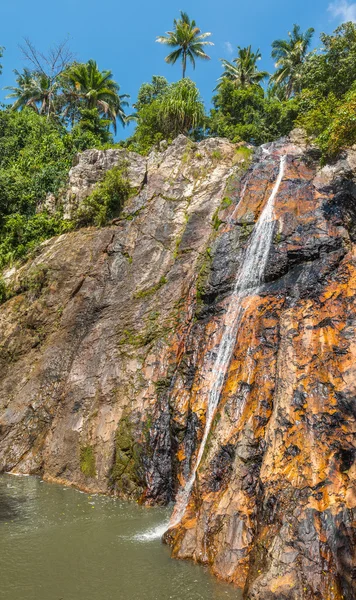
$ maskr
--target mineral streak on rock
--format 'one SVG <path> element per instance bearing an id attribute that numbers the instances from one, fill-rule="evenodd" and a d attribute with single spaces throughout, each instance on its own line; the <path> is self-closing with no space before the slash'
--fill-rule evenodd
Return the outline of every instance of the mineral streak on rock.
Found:
<path id="1" fill-rule="evenodd" d="M 356 596 L 356 450 L 354 441 L 356 412 L 356 255 L 356 152 L 348 151 L 338 163 L 318 169 L 315 149 L 308 149 L 296 136 L 257 150 L 247 173 L 237 148 L 226 140 L 212 139 L 195 144 L 180 136 L 166 151 L 144 158 L 115 151 L 82 153 L 72 171 L 64 208 L 69 213 L 91 190 L 107 169 L 125 159 L 136 195 L 129 200 L 119 220 L 106 229 L 87 228 L 46 242 L 36 258 L 8 277 L 15 295 L 0 308 L 0 469 L 21 473 L 40 473 L 46 479 L 149 503 L 165 503 L 173 499 L 192 471 L 203 434 L 212 367 L 221 337 L 221 328 L 251 231 L 272 191 L 278 172 L 280 155 L 288 154 L 284 174 L 274 205 L 275 230 L 261 289 L 243 300 L 243 315 L 223 390 L 189 502 L 181 523 L 166 534 L 175 557 L 192 559 L 209 565 L 217 576 L 243 588 L 247 600 L 353 600 Z"/>

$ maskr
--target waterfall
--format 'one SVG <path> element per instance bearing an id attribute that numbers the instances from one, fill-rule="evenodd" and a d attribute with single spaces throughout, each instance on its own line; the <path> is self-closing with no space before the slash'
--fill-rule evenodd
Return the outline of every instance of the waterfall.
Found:
<path id="1" fill-rule="evenodd" d="M 196 478 L 196 474 L 202 459 L 215 413 L 236 342 L 237 335 L 243 311 L 241 300 L 251 293 L 256 291 L 262 283 L 274 232 L 274 202 L 284 175 L 286 156 L 280 158 L 279 173 L 270 196 L 255 226 L 247 247 L 243 263 L 237 276 L 234 288 L 224 321 L 224 328 L 218 352 L 213 366 L 212 375 L 213 384 L 208 395 L 205 429 L 194 466 L 190 476 L 184 487 L 178 492 L 175 507 L 168 527 L 173 527 L 179 524 L 187 506 L 192 488 Z"/>

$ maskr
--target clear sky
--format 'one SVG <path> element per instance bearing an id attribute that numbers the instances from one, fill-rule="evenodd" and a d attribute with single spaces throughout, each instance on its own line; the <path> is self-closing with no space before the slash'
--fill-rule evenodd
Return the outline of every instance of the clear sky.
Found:
<path id="1" fill-rule="evenodd" d="M 90 58 L 95 59 L 101 69 L 111 69 L 121 88 L 121 93 L 128 93 L 134 103 L 140 83 L 151 80 L 152 75 L 164 75 L 170 82 L 180 78 L 180 65 L 171 66 L 163 62 L 168 48 L 154 42 L 155 38 L 172 28 L 173 17 L 179 17 L 179 10 L 184 10 L 195 20 L 202 31 L 212 31 L 211 40 L 215 45 L 207 50 L 212 60 L 198 62 L 194 72 L 189 66 L 187 75 L 196 81 L 205 104 L 209 107 L 213 89 L 221 72 L 220 58 L 232 59 L 236 54 L 236 46 L 252 45 L 254 49 L 260 48 L 263 57 L 259 68 L 273 71 L 273 64 L 270 57 L 270 44 L 274 39 L 286 36 L 293 23 L 299 23 L 303 29 L 312 26 L 316 31 L 314 46 L 318 46 L 318 37 L 321 31 L 331 32 L 344 20 L 356 20 L 356 3 L 351 0 L 208 0 L 135 0 L 101 0 L 38 0 L 34 3 L 27 0 L 1 0 L 0 44 L 6 48 L 2 61 L 4 73 L 0 77 L 0 87 L 14 84 L 13 69 L 21 70 L 25 63 L 18 46 L 25 37 L 29 37 L 36 47 L 44 51 L 52 44 L 60 41 L 69 36 L 71 48 L 77 61 L 86 61 Z M 126 137 L 128 130 L 119 131 L 119 137 Z M 0 102 L 7 93 L 0 89 Z"/>

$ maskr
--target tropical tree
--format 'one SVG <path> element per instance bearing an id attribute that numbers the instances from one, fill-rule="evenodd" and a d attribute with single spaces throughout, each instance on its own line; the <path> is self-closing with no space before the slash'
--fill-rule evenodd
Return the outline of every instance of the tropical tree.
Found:
<path id="1" fill-rule="evenodd" d="M 162 76 L 158 76 L 154 75 L 150 83 L 143 83 L 140 87 L 138 94 L 137 101 L 132 105 L 136 110 L 140 110 L 143 106 L 149 104 L 166 90 L 168 86 L 168 82 L 166 78 Z"/>
<path id="2" fill-rule="evenodd" d="M 25 39 L 24 44 L 20 48 L 25 59 L 31 66 L 30 69 L 26 67 L 22 73 L 14 71 L 17 78 L 18 87 L 7 87 L 12 92 L 7 98 L 15 98 L 13 109 L 23 108 L 28 105 L 40 114 L 46 114 L 48 119 L 57 113 L 59 108 L 58 99 L 58 94 L 60 86 L 59 82 L 60 76 L 70 63 L 72 59 L 72 54 L 68 46 L 68 41 L 66 40 L 52 47 L 45 53 L 39 52 L 29 39 Z"/>
<path id="3" fill-rule="evenodd" d="M 310 53 L 302 68 L 301 85 L 302 89 L 307 88 L 324 97 L 331 93 L 340 98 L 352 88 L 356 80 L 356 23 L 346 22 L 340 26 L 331 34 L 322 33 L 320 37 L 321 41 L 320 53 Z"/>
<path id="4" fill-rule="evenodd" d="M 270 82 L 280 85 L 285 85 L 286 97 L 287 99 L 300 90 L 301 68 L 307 57 L 311 41 L 314 33 L 314 28 L 309 28 L 304 34 L 301 30 L 299 25 L 294 24 L 292 31 L 288 33 L 289 39 L 287 40 L 280 39 L 276 40 L 272 43 L 272 58 L 276 61 L 275 66 L 277 70 L 271 77 Z"/>
<path id="5" fill-rule="evenodd" d="M 16 70 L 15 71 L 17 86 L 15 87 L 8 86 L 4 88 L 12 92 L 5 97 L 14 99 L 12 106 L 13 110 L 24 109 L 22 108 L 29 107 L 39 114 L 43 115 L 47 115 L 48 118 L 56 113 L 57 107 L 57 94 L 59 86 L 58 82 L 51 82 L 50 78 L 43 72 L 38 72 L 25 68 L 22 73 Z"/>
<path id="6" fill-rule="evenodd" d="M 112 72 L 108 70 L 100 71 L 97 64 L 94 60 L 90 60 L 86 63 L 73 63 L 62 75 L 61 82 L 63 89 L 63 93 L 67 103 L 66 114 L 74 113 L 78 116 L 79 107 L 91 110 L 96 108 L 100 115 L 111 122 L 116 134 L 116 123 L 118 118 L 123 126 L 127 123 L 127 117 L 123 108 L 128 106 L 127 99 L 130 97 L 126 94 L 119 94 L 120 86 L 112 78 Z"/>
<path id="7" fill-rule="evenodd" d="M 211 58 L 204 52 L 204 47 L 208 45 L 215 45 L 211 42 L 205 39 L 211 35 L 209 32 L 201 33 L 194 20 L 191 21 L 187 13 L 180 11 L 181 19 L 174 19 L 174 30 L 166 32 L 166 36 L 158 36 L 156 39 L 157 42 L 173 47 L 177 48 L 166 57 L 165 61 L 170 64 L 175 64 L 179 58 L 182 62 L 182 77 L 185 78 L 187 63 L 188 58 L 195 69 L 195 59 L 198 58 L 208 60 Z"/>
<path id="8" fill-rule="evenodd" d="M 256 52 L 252 52 L 251 45 L 244 48 L 238 47 L 238 56 L 233 59 L 232 63 L 225 59 L 221 59 L 224 69 L 223 75 L 219 78 L 219 82 L 218 88 L 221 82 L 226 79 L 232 81 L 235 87 L 240 87 L 244 88 L 253 85 L 260 85 L 261 81 L 269 75 L 267 71 L 259 71 L 256 62 L 261 59 L 261 54 L 259 48 Z"/>
<path id="9" fill-rule="evenodd" d="M 175 83 L 171 84 L 164 83 L 161 78 L 153 77 L 152 84 L 142 84 L 139 93 L 140 103 L 136 103 L 136 111 L 135 118 L 137 125 L 133 136 L 125 142 L 125 146 L 132 150 L 146 155 L 154 146 L 158 146 L 164 140 L 170 142 L 179 134 L 188 135 L 194 139 L 200 136 L 202 128 L 205 124 L 205 115 L 204 106 L 200 98 L 199 91 L 193 81 L 187 78 L 182 79 Z M 159 86 L 154 85 L 159 81 Z"/>

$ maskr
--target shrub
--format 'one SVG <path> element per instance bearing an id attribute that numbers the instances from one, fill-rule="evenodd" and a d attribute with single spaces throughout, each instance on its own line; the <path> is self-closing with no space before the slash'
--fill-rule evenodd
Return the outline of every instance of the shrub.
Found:
<path id="1" fill-rule="evenodd" d="M 356 143 L 356 90 L 348 93 L 343 100 L 337 107 L 329 125 L 319 136 L 317 142 L 322 151 L 324 163 L 328 159 L 333 159 L 344 148 L 352 146 Z"/>
<path id="2" fill-rule="evenodd" d="M 15 213 L 5 218 L 2 233 L 0 245 L 0 268 L 3 268 L 17 260 L 22 258 L 36 249 L 40 243 L 51 237 L 58 235 L 73 228 L 73 224 L 63 220 L 59 214 L 51 216 L 43 212 L 31 216 L 27 216 L 19 213 Z"/>
<path id="3" fill-rule="evenodd" d="M 103 226 L 111 219 L 119 215 L 126 201 L 133 191 L 130 187 L 125 166 L 119 166 L 107 171 L 103 180 L 96 186 L 94 190 L 83 202 L 78 210 L 75 218 L 76 224 L 80 226 L 89 225 Z"/>

